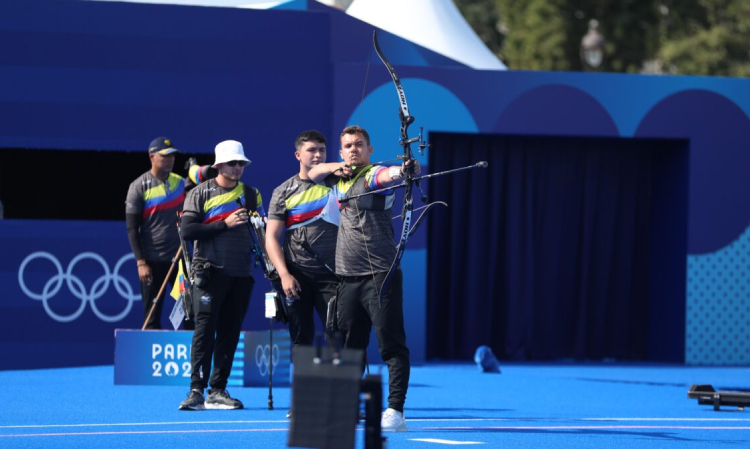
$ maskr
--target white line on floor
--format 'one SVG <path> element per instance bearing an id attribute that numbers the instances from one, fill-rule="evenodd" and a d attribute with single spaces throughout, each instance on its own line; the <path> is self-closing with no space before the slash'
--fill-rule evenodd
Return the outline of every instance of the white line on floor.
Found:
<path id="1" fill-rule="evenodd" d="M 417 418 L 411 419 L 407 417 L 407 422 L 494 422 L 521 421 L 525 422 L 534 421 L 568 422 L 585 421 L 612 421 L 635 422 L 639 421 L 650 422 L 750 422 L 750 418 L 665 418 L 661 417 L 641 418 L 616 417 L 606 418 L 566 418 L 562 417 L 536 418 L 521 417 L 517 418 Z M 118 426 L 125 427 L 152 426 L 177 425 L 199 425 L 222 424 L 272 424 L 289 423 L 289 419 L 279 420 L 250 420 L 228 421 L 184 421 L 162 422 L 126 423 L 98 423 L 76 424 L 38 424 L 16 425 L 0 425 L 0 429 L 43 428 L 65 428 L 74 427 L 78 428 L 93 427 L 114 427 Z"/>
<path id="2" fill-rule="evenodd" d="M 750 422 L 750 418 L 665 418 L 661 417 L 655 418 L 585 418 L 579 419 L 585 421 L 682 421 L 689 422 L 693 421 L 722 422 Z"/>
<path id="3" fill-rule="evenodd" d="M 432 443 L 452 445 L 466 445 L 481 444 L 485 444 L 484 442 L 472 441 L 458 441 L 442 439 L 420 438 L 410 439 L 408 440 L 415 441 L 419 441 Z"/>
<path id="4" fill-rule="evenodd" d="M 118 426 L 151 426 L 174 425 L 189 425 L 212 424 L 248 424 L 271 423 L 289 423 L 287 418 L 282 420 L 256 420 L 234 421 L 197 421 L 163 422 L 128 423 L 100 423 L 78 424 L 43 424 L 21 425 L 0 425 L 0 429 L 11 428 L 46 428 L 69 427 L 95 427 Z"/>

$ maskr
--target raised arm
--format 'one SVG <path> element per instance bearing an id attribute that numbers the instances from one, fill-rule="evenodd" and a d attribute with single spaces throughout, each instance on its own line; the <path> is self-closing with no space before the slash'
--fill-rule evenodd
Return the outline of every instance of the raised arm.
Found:
<path id="1" fill-rule="evenodd" d="M 328 176 L 334 173 L 341 176 L 348 177 L 352 175 L 352 172 L 350 167 L 342 162 L 334 162 L 330 163 L 326 163 L 318 164 L 308 171 L 308 177 L 317 184 L 322 184 L 324 179 Z"/>
<path id="2" fill-rule="evenodd" d="M 403 179 L 404 169 L 414 163 L 414 169 L 413 174 L 416 175 L 422 171 L 417 160 L 411 160 L 401 166 L 391 166 L 384 170 L 379 171 L 376 178 L 377 184 L 385 188 L 401 183 Z"/>

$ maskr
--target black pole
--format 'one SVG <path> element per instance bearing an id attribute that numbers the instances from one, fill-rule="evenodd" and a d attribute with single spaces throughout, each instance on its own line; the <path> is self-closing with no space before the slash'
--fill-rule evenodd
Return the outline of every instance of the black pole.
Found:
<path id="1" fill-rule="evenodd" d="M 269 376 L 269 384 L 268 407 L 269 411 L 274 409 L 273 403 L 272 384 L 273 362 L 273 319 L 270 319 L 269 323 L 270 323 L 269 333 L 270 347 L 270 353 Z"/>
<path id="2" fill-rule="evenodd" d="M 365 425 L 364 448 L 371 449 L 383 449 L 385 440 L 382 436 L 381 422 L 382 394 L 381 375 L 366 375 L 361 382 L 361 390 L 364 395 L 365 411 Z"/>

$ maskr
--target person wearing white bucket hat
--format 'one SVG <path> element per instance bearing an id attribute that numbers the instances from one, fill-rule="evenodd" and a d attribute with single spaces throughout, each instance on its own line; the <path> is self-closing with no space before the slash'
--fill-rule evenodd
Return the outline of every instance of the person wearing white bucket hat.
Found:
<path id="1" fill-rule="evenodd" d="M 214 168 L 218 168 L 218 165 L 221 164 L 235 161 L 240 162 L 244 162 L 244 166 L 248 165 L 252 162 L 245 156 L 243 146 L 240 142 L 232 140 L 226 140 L 216 145 L 215 150 L 215 161 L 213 165 Z"/>
<path id="2" fill-rule="evenodd" d="M 248 225 L 250 211 L 265 216 L 261 196 L 258 190 L 241 182 L 244 169 L 251 161 L 245 157 L 242 143 L 229 140 L 217 144 L 215 149 L 217 176 L 202 183 L 190 191 L 185 201 L 181 230 L 184 241 L 195 241 L 192 271 L 194 276 L 193 291 L 195 326 L 191 350 L 191 389 L 187 397 L 180 405 L 180 410 L 225 409 L 243 409 L 242 402 L 229 396 L 226 388 L 245 315 L 247 311 L 254 282 L 252 275 L 252 238 Z M 204 398 L 203 391 L 209 384 L 208 397 Z M 238 207 L 237 199 L 246 207 Z M 212 358 L 215 365 L 211 373 Z"/>

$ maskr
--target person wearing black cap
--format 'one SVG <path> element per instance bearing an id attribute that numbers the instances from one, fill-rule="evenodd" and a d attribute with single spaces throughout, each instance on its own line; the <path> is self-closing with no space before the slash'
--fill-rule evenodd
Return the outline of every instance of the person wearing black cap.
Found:
<path id="1" fill-rule="evenodd" d="M 168 273 L 172 260 L 180 245 L 180 241 L 176 221 L 176 211 L 181 211 L 185 197 L 185 180 L 177 174 L 172 173 L 177 150 L 167 137 L 158 137 L 149 144 L 149 154 L 151 169 L 140 176 L 130 184 L 125 203 L 127 233 L 130 245 L 136 260 L 144 311 L 144 321 L 148 316 L 156 296 Z M 161 329 L 162 301 L 160 301 L 146 324 L 146 329 Z M 166 288 L 164 295 L 168 295 Z"/>

